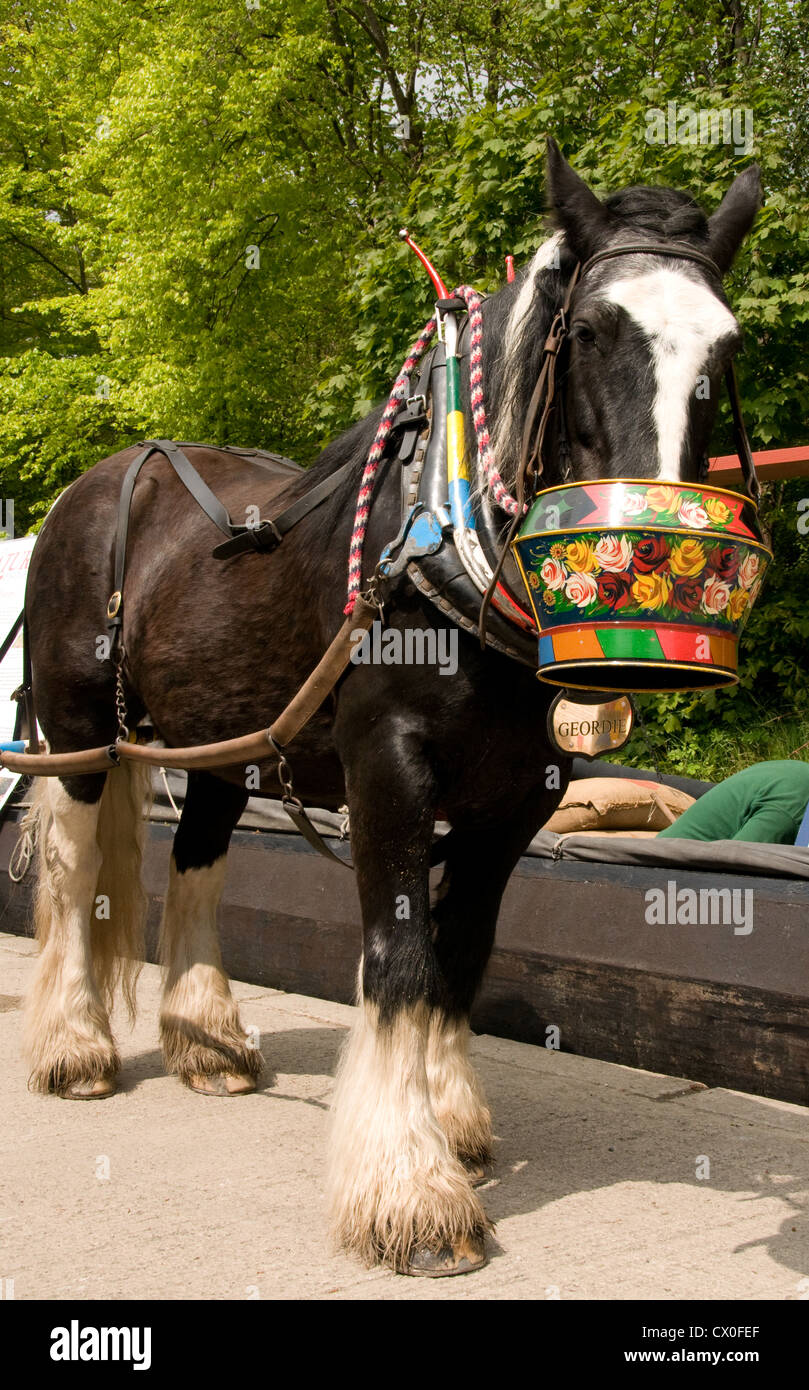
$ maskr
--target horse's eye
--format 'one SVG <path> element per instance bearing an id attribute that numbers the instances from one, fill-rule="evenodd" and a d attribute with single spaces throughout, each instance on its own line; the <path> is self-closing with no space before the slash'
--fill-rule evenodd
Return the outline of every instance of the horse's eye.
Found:
<path id="1" fill-rule="evenodd" d="M 591 327 L 584 323 L 574 323 L 571 328 L 571 337 L 580 343 L 589 345 L 595 343 L 595 334 Z"/>

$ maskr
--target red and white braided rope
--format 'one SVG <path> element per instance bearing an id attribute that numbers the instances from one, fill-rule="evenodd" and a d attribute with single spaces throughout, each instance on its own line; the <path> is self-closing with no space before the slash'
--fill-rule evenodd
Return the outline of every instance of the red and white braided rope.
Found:
<path id="1" fill-rule="evenodd" d="M 390 432 L 408 389 L 410 374 L 422 356 L 436 329 L 436 321 L 433 317 L 425 326 L 412 348 L 395 381 L 365 464 L 358 496 L 349 554 L 348 593 L 344 614 L 349 616 L 353 611 L 361 587 L 363 553 L 374 483 Z M 452 296 L 463 299 L 468 309 L 470 328 L 470 397 L 479 458 L 487 484 L 495 503 L 512 516 L 516 513 L 518 504 L 508 492 L 495 466 L 491 450 L 483 396 L 481 296 L 471 287 L 463 285 L 455 289 Z"/>
<path id="2" fill-rule="evenodd" d="M 470 286 L 460 286 L 453 295 L 463 298 L 467 306 L 470 329 L 470 397 L 479 458 L 489 490 L 495 503 L 512 516 L 516 514 L 518 507 L 517 501 L 508 491 L 496 467 L 490 447 L 490 439 L 484 404 L 482 358 L 483 321 L 481 311 L 482 297 Z"/>
<path id="3" fill-rule="evenodd" d="M 409 388 L 409 375 L 422 356 L 436 329 L 436 321 L 433 317 L 427 324 L 412 347 L 393 386 L 365 464 L 358 496 L 349 554 L 348 583 L 348 599 L 344 609 L 345 616 L 352 613 L 360 590 L 364 542 L 370 513 L 370 505 L 376 473 L 396 416 Z"/>

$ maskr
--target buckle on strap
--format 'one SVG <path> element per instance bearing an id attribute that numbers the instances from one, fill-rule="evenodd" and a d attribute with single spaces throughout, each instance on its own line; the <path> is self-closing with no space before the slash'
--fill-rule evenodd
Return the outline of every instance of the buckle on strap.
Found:
<path id="1" fill-rule="evenodd" d="M 394 428 L 403 430 L 402 448 L 406 447 L 412 438 L 413 443 L 428 419 L 428 408 L 425 393 L 417 393 L 406 398 L 404 408 L 400 409 L 395 418 Z"/>
<path id="2" fill-rule="evenodd" d="M 544 354 L 556 356 L 560 350 L 568 333 L 568 326 L 564 309 L 562 308 L 555 315 L 542 350 Z"/>
<path id="3" fill-rule="evenodd" d="M 261 522 L 258 527 L 249 527 L 245 529 L 254 548 L 259 551 L 271 549 L 280 544 L 283 538 L 281 533 L 273 520 L 268 519 Z"/>
<path id="4" fill-rule="evenodd" d="M 218 559 L 225 559 L 252 550 L 259 552 L 269 552 L 282 542 L 283 536 L 273 520 L 264 520 L 256 527 L 241 526 L 233 528 L 234 535 L 213 548 L 212 555 Z"/>

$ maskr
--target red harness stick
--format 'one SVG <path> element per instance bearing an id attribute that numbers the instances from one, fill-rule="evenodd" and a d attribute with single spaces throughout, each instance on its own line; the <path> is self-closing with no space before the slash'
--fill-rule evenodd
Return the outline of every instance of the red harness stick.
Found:
<path id="1" fill-rule="evenodd" d="M 444 299 L 450 298 L 446 287 L 440 275 L 420 247 L 411 239 L 407 230 L 403 228 L 399 233 L 399 238 L 407 244 L 424 266 L 433 283 L 439 298 Z"/>

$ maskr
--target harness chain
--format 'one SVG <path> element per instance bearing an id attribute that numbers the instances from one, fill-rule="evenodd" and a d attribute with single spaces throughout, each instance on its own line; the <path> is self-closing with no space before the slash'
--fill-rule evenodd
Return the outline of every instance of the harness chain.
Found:
<path id="1" fill-rule="evenodd" d="M 437 329 L 435 316 L 425 326 L 412 348 L 394 384 L 367 459 L 358 496 L 349 555 L 348 594 L 344 614 L 349 616 L 353 611 L 361 586 L 363 553 L 375 477 L 397 414 L 404 401 L 411 374 Z M 518 513 L 518 501 L 509 494 L 495 465 L 491 450 L 483 393 L 482 348 L 483 324 L 481 309 L 482 298 L 472 286 L 460 285 L 450 297 L 462 299 L 468 308 L 470 331 L 470 395 L 478 452 L 488 487 L 496 504 L 513 517 Z"/>

